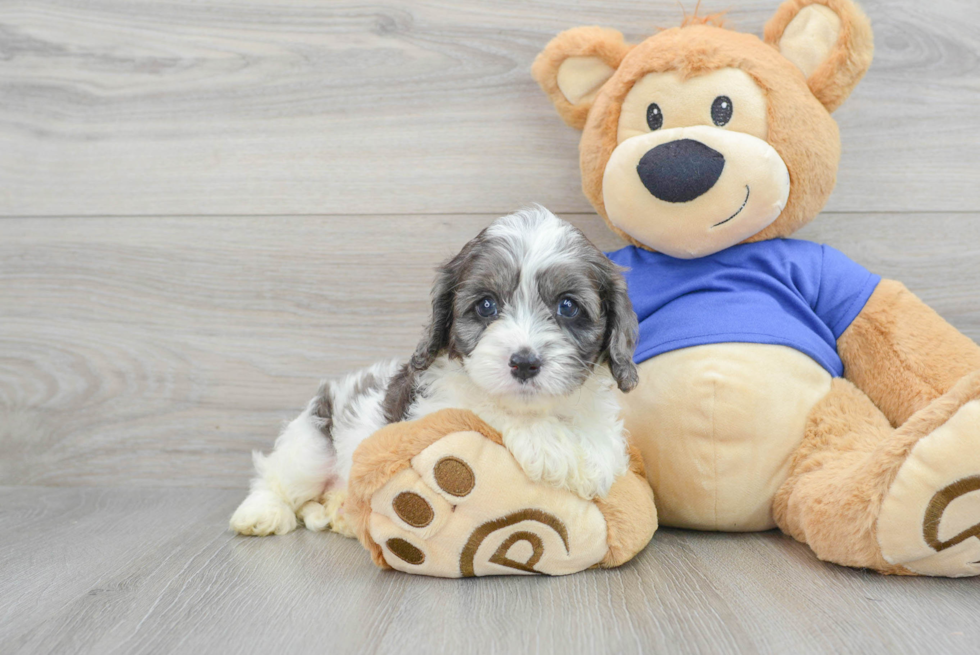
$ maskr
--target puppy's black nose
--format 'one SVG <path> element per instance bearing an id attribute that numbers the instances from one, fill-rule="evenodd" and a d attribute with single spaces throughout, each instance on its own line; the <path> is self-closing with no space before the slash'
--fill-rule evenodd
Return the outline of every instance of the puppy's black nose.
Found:
<path id="1" fill-rule="evenodd" d="M 652 195 L 661 200 L 672 203 L 689 202 L 701 196 L 713 187 L 719 178 L 725 166 L 724 155 L 700 142 L 690 139 L 682 139 L 660 145 L 650 150 L 641 158 L 637 167 L 638 174 L 643 184 Z"/>
<path id="2" fill-rule="evenodd" d="M 541 362 L 540 358 L 527 349 L 522 349 L 511 356 L 509 363 L 512 376 L 523 382 L 524 382 L 534 377 L 540 372 Z"/>

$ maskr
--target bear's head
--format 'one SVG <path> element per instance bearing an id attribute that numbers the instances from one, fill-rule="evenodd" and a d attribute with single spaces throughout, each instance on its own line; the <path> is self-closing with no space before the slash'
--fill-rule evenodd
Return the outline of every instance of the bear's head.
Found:
<path id="1" fill-rule="evenodd" d="M 717 16 L 687 18 L 682 27 L 664 30 L 636 45 L 627 44 L 618 31 L 596 27 L 577 28 L 559 34 L 536 59 L 532 72 L 567 124 L 583 130 L 580 146 L 581 181 L 587 198 L 615 232 L 635 245 L 684 259 L 709 255 L 736 244 L 791 235 L 820 212 L 834 188 L 840 153 L 839 131 L 830 113 L 844 101 L 870 66 L 874 46 L 868 18 L 849 0 L 787 0 L 765 26 L 764 39 L 726 29 Z"/>

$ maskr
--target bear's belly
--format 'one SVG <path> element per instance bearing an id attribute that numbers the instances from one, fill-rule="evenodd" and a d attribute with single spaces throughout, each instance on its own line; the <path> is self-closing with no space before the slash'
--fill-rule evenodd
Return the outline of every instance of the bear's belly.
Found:
<path id="1" fill-rule="evenodd" d="M 789 347 L 759 344 L 727 343 L 692 347 L 655 356 L 639 365 L 640 383 L 634 391 L 621 397 L 625 424 L 633 442 L 641 450 L 662 525 L 706 530 L 753 531 L 773 528 L 772 503 L 776 491 L 787 477 L 790 461 L 804 435 L 807 418 L 813 406 L 829 392 L 832 376 L 811 358 Z"/>

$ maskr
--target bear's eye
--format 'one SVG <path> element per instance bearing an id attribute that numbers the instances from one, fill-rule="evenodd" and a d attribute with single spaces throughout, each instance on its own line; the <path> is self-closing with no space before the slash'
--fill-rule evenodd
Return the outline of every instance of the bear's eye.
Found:
<path id="1" fill-rule="evenodd" d="M 714 101 L 711 110 L 711 117 L 716 126 L 722 127 L 730 122 L 733 112 L 733 105 L 731 99 L 726 96 L 719 96 Z"/>
<path id="2" fill-rule="evenodd" d="M 659 105 L 655 103 L 651 103 L 647 109 L 647 123 L 651 130 L 654 131 L 659 130 L 663 124 L 663 114 Z"/>

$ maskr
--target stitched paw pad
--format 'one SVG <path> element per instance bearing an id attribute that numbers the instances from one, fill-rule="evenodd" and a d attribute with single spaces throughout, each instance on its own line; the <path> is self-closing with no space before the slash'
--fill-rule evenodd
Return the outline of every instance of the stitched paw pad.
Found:
<path id="1" fill-rule="evenodd" d="M 893 483 L 883 503 L 878 525 L 878 537 L 884 558 L 919 574 L 958 577 L 980 575 L 980 399 L 965 404 L 942 426 L 916 443 Z"/>
<path id="2" fill-rule="evenodd" d="M 599 508 L 592 502 L 546 484 L 530 482 L 506 448 L 473 431 L 451 433 L 427 447 L 411 460 L 411 465 L 391 478 L 371 499 L 370 536 L 381 547 L 384 560 L 397 570 L 443 577 L 462 577 L 509 574 L 566 574 L 583 570 L 601 561 L 607 552 L 606 522 Z"/>

